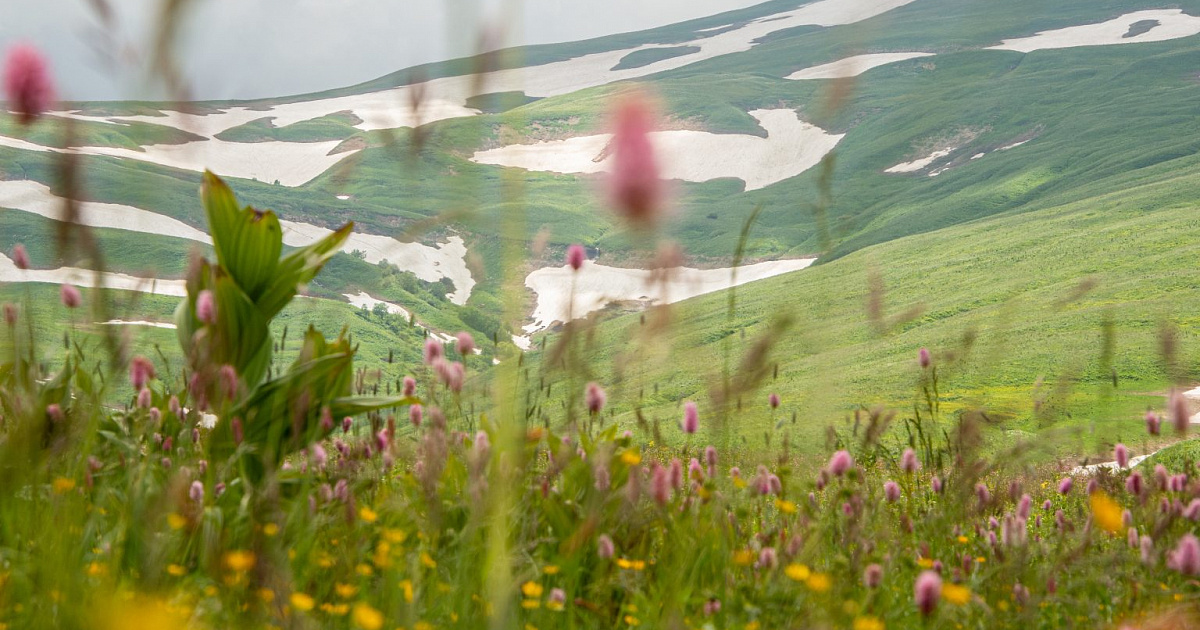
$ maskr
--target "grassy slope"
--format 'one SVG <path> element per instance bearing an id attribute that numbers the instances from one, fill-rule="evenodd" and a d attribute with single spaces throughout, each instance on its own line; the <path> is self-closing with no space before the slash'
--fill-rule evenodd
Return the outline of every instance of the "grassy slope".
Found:
<path id="1" fill-rule="evenodd" d="M 1163 320 L 1178 326 L 1184 376 L 1194 381 L 1200 374 L 1186 358 L 1196 355 L 1200 321 L 1193 314 L 1200 305 L 1200 228 L 1194 223 L 1195 204 L 1178 202 L 1169 180 L 1042 211 L 1007 215 L 870 247 L 827 264 L 740 289 L 734 327 L 727 326 L 725 294 L 707 296 L 681 304 L 672 312 L 673 327 L 650 334 L 656 346 L 643 357 L 621 357 L 619 340 L 634 338 L 643 326 L 636 315 L 615 318 L 600 325 L 595 357 L 604 363 L 598 374 L 611 374 L 617 360 L 626 360 L 623 384 L 608 383 L 629 393 L 644 390 L 646 411 L 669 426 L 676 419 L 680 399 L 703 399 L 723 360 L 722 330 L 732 335 L 736 363 L 746 340 L 758 336 L 773 316 L 788 313 L 796 325 L 774 343 L 771 356 L 779 365 L 779 379 L 745 399 L 745 409 L 735 420 L 737 432 L 758 439 L 774 420 L 765 403 L 767 391 L 780 392 L 785 404 L 776 418 L 798 417 L 794 426 L 786 421 L 783 428 L 803 452 L 819 449 L 827 422 L 848 417 L 857 405 L 912 409 L 920 373 L 914 361 L 919 347 L 931 347 L 940 366 L 943 413 L 974 406 L 989 409 L 1000 433 L 1020 437 L 1045 429 L 1066 429 L 1058 439 L 1039 443 L 1050 451 L 1100 452 L 1111 439 L 1141 440 L 1140 413 L 1150 405 L 1160 407 L 1168 379 L 1158 355 L 1158 329 Z M 923 305 L 923 314 L 882 334 L 872 328 L 866 315 L 868 276 L 875 269 L 886 283 L 886 315 L 893 318 L 913 305 Z M 1115 390 L 1102 356 L 1104 321 L 1110 321 L 1116 338 L 1110 364 L 1118 379 Z M 1096 288 L 1072 301 L 1083 278 L 1094 280 Z M 1035 412 L 1034 399 L 1044 399 L 1040 414 Z M 975 337 L 968 351 L 963 339 Z"/>

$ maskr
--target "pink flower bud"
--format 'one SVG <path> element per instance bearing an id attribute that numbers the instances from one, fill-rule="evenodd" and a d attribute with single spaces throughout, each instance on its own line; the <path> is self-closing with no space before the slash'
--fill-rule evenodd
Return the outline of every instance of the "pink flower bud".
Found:
<path id="1" fill-rule="evenodd" d="M 202 482 L 195 480 L 192 483 L 189 489 L 189 496 L 191 500 L 197 503 L 202 503 L 204 496 L 204 488 Z"/>
<path id="2" fill-rule="evenodd" d="M 18 269 L 25 270 L 29 268 L 30 264 L 29 256 L 25 247 L 23 244 L 18 244 L 13 247 L 12 258 L 15 264 Z"/>
<path id="3" fill-rule="evenodd" d="M 81 305 L 82 298 L 79 290 L 74 285 L 63 283 L 60 288 L 60 298 L 61 302 L 65 307 L 73 309 Z"/>
<path id="4" fill-rule="evenodd" d="M 348 433 L 353 425 L 353 421 L 351 417 L 344 417 L 342 423 L 342 428 L 344 433 Z"/>
<path id="5" fill-rule="evenodd" d="M 595 382 L 589 382 L 585 389 L 585 400 L 588 411 L 592 414 L 597 414 L 602 410 L 606 402 L 606 394 L 602 388 Z"/>
<path id="6" fill-rule="evenodd" d="M 1068 494 L 1072 488 L 1073 483 L 1073 479 L 1070 477 L 1065 477 L 1060 480 L 1058 487 L 1058 492 L 1063 495 Z"/>
<path id="7" fill-rule="evenodd" d="M 586 259 L 586 253 L 583 247 L 577 244 L 573 244 L 568 247 L 566 254 L 566 261 L 568 266 L 577 271 L 581 268 Z"/>
<path id="8" fill-rule="evenodd" d="M 879 587 L 882 581 L 883 573 L 883 569 L 881 565 L 877 564 L 870 564 L 864 569 L 863 578 L 863 583 L 867 588 L 874 589 Z"/>
<path id="9" fill-rule="evenodd" d="M 931 355 L 928 349 L 923 347 L 919 350 L 918 357 L 919 364 L 922 369 L 930 368 L 931 362 Z"/>
<path id="10" fill-rule="evenodd" d="M 1190 422 L 1190 415 L 1186 398 L 1181 392 L 1176 391 L 1172 393 L 1171 400 L 1172 420 L 1176 433 L 1182 435 L 1187 433 Z"/>
<path id="11" fill-rule="evenodd" d="M 931 480 L 931 488 L 934 493 L 940 494 L 943 489 L 943 482 L 939 476 L 934 476 Z"/>
<path id="12" fill-rule="evenodd" d="M 836 476 L 843 476 L 853 465 L 853 460 L 850 454 L 844 450 L 839 450 L 833 454 L 829 462 L 828 467 L 829 472 Z"/>
<path id="13" fill-rule="evenodd" d="M 410 423 L 415 427 L 420 427 L 422 420 L 423 411 L 421 405 L 412 405 L 409 410 L 409 415 Z"/>
<path id="14" fill-rule="evenodd" d="M 1114 448 L 1114 458 L 1119 468 L 1124 468 L 1128 466 L 1129 458 L 1128 448 L 1122 443 L 1118 443 Z"/>
<path id="15" fill-rule="evenodd" d="M 1151 435 L 1156 436 L 1160 434 L 1161 420 L 1157 414 L 1152 411 L 1147 411 L 1145 418 L 1148 433 Z"/>
<path id="16" fill-rule="evenodd" d="M 771 393 L 768 398 L 769 405 L 772 409 L 776 409 L 780 406 L 781 400 L 777 393 Z"/>
<path id="17" fill-rule="evenodd" d="M 901 489 L 899 485 L 893 481 L 887 481 L 884 485 L 884 489 L 885 499 L 890 503 L 896 502 L 901 496 Z"/>
<path id="18" fill-rule="evenodd" d="M 597 540 L 597 550 L 598 556 L 602 559 L 609 559 L 613 557 L 614 553 L 614 544 L 611 538 L 606 534 L 601 534 Z"/>
<path id="19" fill-rule="evenodd" d="M 609 179 L 613 204 L 621 215 L 632 223 L 643 226 L 652 225 L 662 209 L 664 193 L 659 176 L 659 167 L 651 137 L 656 117 L 648 101 L 641 97 L 629 97 L 618 104 L 614 116 L 614 134 L 610 145 L 613 155 L 613 167 Z"/>
<path id="20" fill-rule="evenodd" d="M 234 417 L 231 422 L 231 428 L 235 445 L 240 445 L 244 439 L 244 434 L 242 422 L 240 418 Z"/>
<path id="21" fill-rule="evenodd" d="M 5 322 L 10 326 L 14 326 L 17 323 L 18 315 L 17 307 L 11 303 L 3 303 L 3 314 Z"/>
<path id="22" fill-rule="evenodd" d="M 136 356 L 131 360 L 130 367 L 130 380 L 133 388 L 139 390 L 144 387 L 149 380 L 154 378 L 155 372 L 153 365 L 150 360 L 142 356 Z"/>
<path id="23" fill-rule="evenodd" d="M 474 338 L 466 331 L 462 331 L 457 334 L 456 339 L 456 348 L 460 355 L 465 357 L 473 353 L 475 346 Z"/>
<path id="24" fill-rule="evenodd" d="M 906 473 L 914 473 L 920 469 L 920 464 L 915 452 L 912 448 L 906 448 L 902 454 L 901 459 L 901 469 Z"/>
<path id="25" fill-rule="evenodd" d="M 415 395 L 416 387 L 416 382 L 414 378 L 410 376 L 405 376 L 403 380 L 403 386 L 402 395 L 408 397 Z"/>
<path id="26" fill-rule="evenodd" d="M 698 410 L 696 404 L 691 401 L 687 401 L 684 406 L 684 416 L 682 426 L 684 433 L 693 434 L 698 430 Z"/>
<path id="27" fill-rule="evenodd" d="M 41 115 L 52 107 L 55 100 L 55 92 L 46 61 L 38 50 L 27 44 L 18 44 L 9 49 L 6 60 L 4 82 L 9 108 L 17 114 L 22 124 L 29 125 Z"/>
<path id="28" fill-rule="evenodd" d="M 195 306 L 197 319 L 204 324 L 211 325 L 216 323 L 216 307 L 214 293 L 210 290 L 201 290 L 197 296 Z"/>
<path id="29" fill-rule="evenodd" d="M 434 361 L 443 357 L 444 351 L 442 343 L 439 340 L 432 338 L 426 340 L 424 348 L 424 361 L 426 365 L 433 365 Z"/>
<path id="30" fill-rule="evenodd" d="M 942 580 L 939 574 L 930 570 L 926 570 L 919 575 L 914 584 L 914 600 L 922 615 L 927 617 L 935 610 L 941 595 L 942 585 Z"/>

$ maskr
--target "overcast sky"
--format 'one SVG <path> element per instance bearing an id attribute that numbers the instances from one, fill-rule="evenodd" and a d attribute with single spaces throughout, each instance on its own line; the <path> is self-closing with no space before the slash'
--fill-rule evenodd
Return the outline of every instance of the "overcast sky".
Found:
<path id="1" fill-rule="evenodd" d="M 505 45 L 561 42 L 639 30 L 757 4 L 764 0 L 192 0 L 185 36 L 177 45 L 193 95 L 199 99 L 256 98 L 302 93 L 355 84 L 410 66 L 474 53 L 482 23 L 504 23 Z M 71 101 L 161 97 L 133 59 L 143 58 L 163 0 L 107 0 L 115 13 L 116 29 L 103 29 L 92 4 L 99 0 L 0 0 L 0 48 L 19 40 L 34 43 L 49 55 L 62 98 Z M 116 51 L 121 61 L 113 65 L 98 50 Z"/>

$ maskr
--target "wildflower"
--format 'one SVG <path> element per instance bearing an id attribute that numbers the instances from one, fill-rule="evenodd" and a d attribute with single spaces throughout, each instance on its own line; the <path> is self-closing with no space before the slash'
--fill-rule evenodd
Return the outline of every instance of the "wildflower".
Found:
<path id="1" fill-rule="evenodd" d="M 409 415 L 410 423 L 415 427 L 420 427 L 422 420 L 423 411 L 421 405 L 412 405 L 409 409 Z"/>
<path id="2" fill-rule="evenodd" d="M 192 483 L 189 489 L 189 498 L 196 503 L 202 503 L 204 496 L 204 488 L 202 482 L 195 480 Z"/>
<path id="3" fill-rule="evenodd" d="M 239 379 L 234 367 L 232 365 L 226 364 L 219 369 L 219 377 L 224 395 L 228 399 L 232 400 L 236 398 L 239 388 Z"/>
<path id="4" fill-rule="evenodd" d="M 384 619 L 384 615 L 378 610 L 365 603 L 360 603 L 355 605 L 352 615 L 355 625 L 364 630 L 378 630 L 383 627 Z"/>
<path id="5" fill-rule="evenodd" d="M 403 396 L 410 397 L 415 395 L 416 386 L 416 382 L 414 378 L 410 376 L 405 376 L 403 380 L 403 387 L 402 392 Z"/>
<path id="6" fill-rule="evenodd" d="M 967 587 L 958 584 L 948 583 L 943 585 L 941 592 L 942 599 L 950 603 L 957 605 L 965 605 L 970 602 L 971 592 Z"/>
<path id="7" fill-rule="evenodd" d="M 1154 563 L 1154 543 L 1152 538 L 1148 535 L 1143 535 L 1139 542 L 1140 558 L 1143 563 L 1148 566 L 1152 566 Z"/>
<path id="8" fill-rule="evenodd" d="M 883 575 L 883 569 L 881 565 L 877 564 L 870 564 L 864 569 L 863 578 L 863 585 L 871 589 L 878 588 L 881 583 Z"/>
<path id="9" fill-rule="evenodd" d="M 943 482 L 939 476 L 933 476 L 931 480 L 931 488 L 934 493 L 940 494 L 943 489 Z"/>
<path id="10" fill-rule="evenodd" d="M 829 591 L 832 586 L 832 579 L 828 574 L 824 573 L 814 572 L 805 580 L 805 584 L 808 589 L 816 593 L 824 593 Z"/>
<path id="11" fill-rule="evenodd" d="M 577 244 L 572 244 L 567 248 L 566 257 L 567 266 L 570 266 L 573 270 L 578 271 L 582 266 L 586 259 L 586 253 L 583 247 Z"/>
<path id="12" fill-rule="evenodd" d="M 756 564 L 756 568 L 765 569 L 771 569 L 777 566 L 777 553 L 773 547 L 765 547 L 760 550 L 758 560 Z"/>
<path id="13" fill-rule="evenodd" d="M 1143 479 L 1140 471 L 1135 471 L 1126 478 L 1126 488 L 1129 493 L 1136 496 L 1140 496 L 1142 494 L 1143 486 Z"/>
<path id="14" fill-rule="evenodd" d="M 662 206 L 663 198 L 662 184 L 659 178 L 659 167 L 650 135 L 654 122 L 654 112 L 644 97 L 631 97 L 625 99 L 618 105 L 614 115 L 615 125 L 611 146 L 613 154 L 613 169 L 609 179 L 612 200 L 619 213 L 632 223 L 644 226 L 653 223 Z"/>
<path id="15" fill-rule="evenodd" d="M 789 578 L 795 581 L 800 582 L 806 581 L 811 574 L 810 570 L 806 565 L 793 563 L 786 566 L 783 573 Z"/>
<path id="16" fill-rule="evenodd" d="M 898 484 L 893 481 L 887 481 L 884 485 L 884 492 L 886 500 L 891 503 L 897 502 L 901 495 L 901 489 Z"/>
<path id="17" fill-rule="evenodd" d="M 304 593 L 297 592 L 292 594 L 290 597 L 290 602 L 293 607 L 294 608 L 303 612 L 307 612 L 312 610 L 315 604 L 314 599 L 310 596 Z"/>
<path id="18" fill-rule="evenodd" d="M 564 590 L 560 588 L 552 588 L 546 606 L 549 609 L 555 611 L 561 611 L 565 608 L 566 595 Z"/>
<path id="19" fill-rule="evenodd" d="M 678 458 L 673 458 L 670 464 L 669 471 L 670 482 L 672 489 L 679 490 L 682 488 L 684 479 L 682 463 Z"/>
<path id="20" fill-rule="evenodd" d="M 1183 517 L 1193 521 L 1200 520 L 1200 499 L 1193 499 L 1182 512 Z"/>
<path id="21" fill-rule="evenodd" d="M 935 572 L 927 569 L 919 575 L 914 584 L 914 599 L 917 606 L 923 616 L 929 616 L 935 609 L 942 592 L 942 578 Z"/>
<path id="22" fill-rule="evenodd" d="M 442 358 L 444 353 L 444 349 L 441 343 L 436 339 L 430 338 L 426 340 L 424 348 L 424 363 L 427 365 L 432 365 L 436 359 Z"/>
<path id="23" fill-rule="evenodd" d="M 1200 575 L 1200 541 L 1192 534 L 1186 534 L 1180 539 L 1175 550 L 1168 555 L 1168 567 L 1185 575 Z"/>
<path id="24" fill-rule="evenodd" d="M 12 259 L 18 269 L 25 270 L 29 268 L 30 264 L 29 256 L 25 247 L 23 244 L 18 244 L 14 246 L 12 253 Z"/>
<path id="25" fill-rule="evenodd" d="M 256 563 L 256 557 L 254 553 L 246 550 L 234 550 L 225 553 L 223 557 L 223 564 L 228 570 L 239 573 L 248 571 L 254 567 Z"/>
<path id="26" fill-rule="evenodd" d="M 901 469 L 906 473 L 914 473 L 920 469 L 920 464 L 914 451 L 912 448 L 908 448 L 903 451 L 901 458 Z"/>
<path id="27" fill-rule="evenodd" d="M 852 626 L 852 630 L 884 630 L 885 627 L 882 621 L 876 617 L 867 615 L 869 616 L 860 616 L 855 618 Z"/>
<path id="28" fill-rule="evenodd" d="M 65 283 L 60 286 L 60 298 L 61 302 L 65 307 L 73 309 L 80 306 L 82 299 L 80 292 L 76 287 L 70 284 Z"/>
<path id="29" fill-rule="evenodd" d="M 456 348 L 460 355 L 465 357 L 473 353 L 476 346 L 472 335 L 465 331 L 460 331 L 456 337 Z"/>
<path id="30" fill-rule="evenodd" d="M 18 116 L 22 125 L 29 125 L 43 113 L 51 108 L 55 99 L 54 89 L 46 61 L 40 52 L 30 45 L 19 44 L 10 48 L 6 58 L 4 79 L 6 95 L 10 107 Z"/>
<path id="31" fill-rule="evenodd" d="M 541 596 L 543 592 L 543 586 L 533 581 L 527 581 L 522 585 L 521 590 L 525 597 L 532 598 L 536 598 Z"/>
<path id="32" fill-rule="evenodd" d="M 18 317 L 17 307 L 11 303 L 3 303 L 3 314 L 5 322 L 10 326 L 12 326 L 16 324 Z"/>
<path id="33" fill-rule="evenodd" d="M 146 409 L 150 407 L 152 403 L 152 394 L 149 388 L 144 388 L 139 391 L 136 402 L 138 408 Z"/>
<path id="34" fill-rule="evenodd" d="M 1068 494 L 1072 488 L 1073 483 L 1073 479 L 1069 476 L 1061 479 L 1058 485 L 1058 492 L 1063 495 Z"/>
<path id="35" fill-rule="evenodd" d="M 595 382 L 589 382 L 585 388 L 585 400 L 588 411 L 592 414 L 597 414 L 604 408 L 606 401 L 606 394 L 602 388 Z"/>
<path id="36" fill-rule="evenodd" d="M 721 610 L 721 601 L 715 598 L 710 598 L 705 603 L 703 607 L 703 612 L 705 616 L 711 616 L 717 613 Z"/>
<path id="37" fill-rule="evenodd" d="M 353 419 L 348 416 L 343 418 L 342 425 L 343 433 L 348 433 L 353 425 Z"/>
<path id="38" fill-rule="evenodd" d="M 197 296 L 195 306 L 197 319 L 201 322 L 208 325 L 212 325 L 216 323 L 216 311 L 215 296 L 212 290 L 201 290 Z"/>
<path id="39" fill-rule="evenodd" d="M 1186 434 L 1190 423 L 1190 416 L 1186 399 L 1180 391 L 1176 391 L 1171 394 L 1170 404 L 1172 412 L 1172 420 L 1176 433 L 1181 435 Z"/>
<path id="40" fill-rule="evenodd" d="M 990 492 L 985 483 L 980 483 L 976 485 L 975 489 L 978 500 L 981 506 L 986 506 L 990 501 Z"/>
<path id="41" fill-rule="evenodd" d="M 684 432 L 690 434 L 696 433 L 698 426 L 698 410 L 696 404 L 691 401 L 687 401 L 684 406 L 684 416 L 682 426 Z"/>
<path id="42" fill-rule="evenodd" d="M 716 448 L 710 445 L 706 447 L 704 452 L 705 460 L 708 470 L 708 477 L 714 477 L 718 460 L 718 456 Z"/>
<path id="43" fill-rule="evenodd" d="M 1016 512 L 1018 518 L 1028 520 L 1031 511 L 1032 499 L 1029 494 L 1023 494 L 1018 504 Z"/>
<path id="44" fill-rule="evenodd" d="M 652 493 L 655 501 L 660 505 L 664 505 L 671 499 L 671 482 L 668 470 L 655 464 L 652 479 Z"/>
<path id="45" fill-rule="evenodd" d="M 1122 443 L 1117 443 L 1114 448 L 1114 458 L 1119 468 L 1124 468 L 1128 466 L 1129 458 L 1128 448 Z"/>
<path id="46" fill-rule="evenodd" d="M 769 405 L 773 410 L 779 407 L 781 401 L 779 395 L 776 393 L 771 393 L 768 398 Z"/>
<path id="47" fill-rule="evenodd" d="M 919 364 L 922 369 L 926 369 L 930 367 L 931 363 L 931 354 L 927 348 L 922 347 L 919 351 L 918 356 L 918 360 Z"/>
<path id="48" fill-rule="evenodd" d="M 1148 433 L 1151 435 L 1156 436 L 1160 434 L 1161 419 L 1157 414 L 1152 411 L 1147 411 L 1145 417 L 1145 421 Z"/>
<path id="49" fill-rule="evenodd" d="M 71 479 L 63 477 L 57 477 L 52 484 L 53 489 L 56 494 L 64 494 L 75 488 L 75 481 Z"/>
<path id="50" fill-rule="evenodd" d="M 833 454 L 829 462 L 828 467 L 829 472 L 836 476 L 843 476 L 853 465 L 853 459 L 847 451 L 843 450 L 839 450 Z"/>
<path id="51" fill-rule="evenodd" d="M 242 422 L 239 417 L 234 417 L 231 421 L 231 429 L 235 445 L 240 445 L 244 439 L 244 432 Z"/>
<path id="52" fill-rule="evenodd" d="M 1110 533 L 1116 533 L 1123 527 L 1122 510 L 1118 504 L 1101 491 L 1097 491 L 1090 496 L 1090 505 L 1094 521 L 1100 528 Z"/>
<path id="53" fill-rule="evenodd" d="M 614 544 L 611 538 L 606 534 L 601 534 L 597 540 L 597 554 L 602 559 L 610 559 L 614 554 Z"/>
<path id="54" fill-rule="evenodd" d="M 54 422 L 58 422 L 63 421 L 64 415 L 60 405 L 56 403 L 53 403 L 46 406 L 46 414 L 49 419 Z"/>

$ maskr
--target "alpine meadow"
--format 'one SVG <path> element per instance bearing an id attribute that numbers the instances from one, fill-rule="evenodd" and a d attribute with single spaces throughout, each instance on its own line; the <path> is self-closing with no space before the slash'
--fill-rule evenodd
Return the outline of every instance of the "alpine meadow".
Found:
<path id="1" fill-rule="evenodd" d="M 432 3 L 347 0 L 336 12 L 319 0 L 277 6 L 221 0 L 17 0 L 0 28 L 0 517 L 0 630 L 440 629 L 951 630 L 1002 628 L 1200 630 L 1200 1 L 1120 0 L 712 0 L 723 12 L 699 18 L 701 4 L 615 0 Z M 430 25 L 446 19 L 447 39 L 474 55 L 411 66 L 347 88 L 327 77 L 365 77 L 336 43 L 354 32 L 363 52 L 400 49 L 361 24 L 365 14 L 388 26 L 391 39 L 430 42 Z M 244 99 L 256 71 L 330 89 L 299 95 Z M 201 49 L 251 50 L 262 52 L 215 68 L 191 58 Z M 97 75 L 128 100 L 95 100 Z M 312 41 L 295 25 L 308 22 L 332 36 Z M 556 44 L 568 31 L 606 34 Z M 262 37 L 241 42 L 249 15 Z"/>

